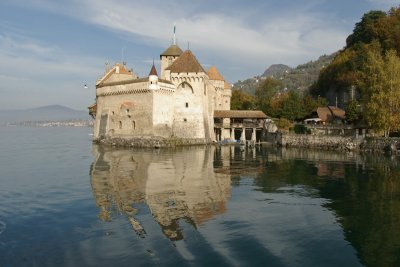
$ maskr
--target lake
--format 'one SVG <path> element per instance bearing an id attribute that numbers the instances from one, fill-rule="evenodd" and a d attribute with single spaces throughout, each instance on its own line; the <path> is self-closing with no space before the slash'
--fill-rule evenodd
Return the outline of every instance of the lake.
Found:
<path id="1" fill-rule="evenodd" d="M 248 149 L 238 146 L 212 146 L 182 147 L 174 149 L 118 149 L 93 145 L 91 141 L 91 128 L 56 128 L 0 127 L 0 266 L 241 266 L 400 266 L 400 158 L 299 149 L 278 149 L 273 147 Z"/>

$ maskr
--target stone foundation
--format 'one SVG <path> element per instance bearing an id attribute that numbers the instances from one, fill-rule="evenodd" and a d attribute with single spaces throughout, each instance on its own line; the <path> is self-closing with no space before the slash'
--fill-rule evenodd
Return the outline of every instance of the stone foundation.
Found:
<path id="1" fill-rule="evenodd" d="M 400 144 L 400 138 L 380 138 L 376 137 L 360 138 L 341 136 L 315 135 L 287 134 L 279 134 L 277 140 L 277 144 L 281 146 L 287 147 L 310 148 L 314 148 L 328 150 L 356 151 L 380 153 L 395 154 L 399 154 Z"/>
<path id="2" fill-rule="evenodd" d="M 147 136 L 145 137 L 126 138 L 120 137 L 116 137 L 101 139 L 94 140 L 95 143 L 102 144 L 110 146 L 123 147 L 137 147 L 135 148 L 142 147 L 156 148 L 171 147 L 182 146 L 201 145 L 205 145 L 211 143 L 205 139 L 190 139 L 174 138 L 152 137 Z"/>

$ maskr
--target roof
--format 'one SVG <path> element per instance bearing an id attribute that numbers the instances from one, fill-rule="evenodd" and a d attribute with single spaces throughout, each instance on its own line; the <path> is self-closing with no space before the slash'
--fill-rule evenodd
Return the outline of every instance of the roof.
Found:
<path id="1" fill-rule="evenodd" d="M 116 63 L 101 79 L 97 81 L 96 86 L 97 86 L 107 81 L 113 74 L 119 74 L 132 75 L 133 77 L 137 77 L 132 73 L 132 71 L 127 70 L 124 65 L 122 65 L 118 63 Z M 117 72 L 117 66 L 118 68 L 118 73 Z"/>
<path id="2" fill-rule="evenodd" d="M 165 70 L 169 70 L 174 73 L 189 72 L 204 72 L 205 74 L 205 71 L 196 58 L 190 50 L 187 50 L 182 54 L 173 62 L 171 66 L 170 66 Z"/>
<path id="3" fill-rule="evenodd" d="M 328 106 L 328 107 L 331 111 L 334 116 L 341 119 L 345 119 L 345 112 L 344 110 L 334 106 Z"/>
<path id="4" fill-rule="evenodd" d="M 224 84 L 224 89 L 232 89 L 231 83 L 230 85 L 229 83 L 225 81 Z"/>
<path id="5" fill-rule="evenodd" d="M 184 52 L 176 45 L 174 44 L 172 45 L 166 49 L 163 53 L 160 54 L 160 58 L 162 56 L 179 56 Z"/>
<path id="6" fill-rule="evenodd" d="M 210 80 L 216 80 L 225 81 L 225 80 L 221 74 L 219 72 L 215 66 L 214 66 L 210 67 L 210 68 L 207 73 L 209 77 Z"/>
<path id="7" fill-rule="evenodd" d="M 335 118 L 344 119 L 345 117 L 345 111 L 337 107 L 333 106 L 330 106 L 326 107 L 318 107 L 317 110 L 318 117 L 323 121 L 325 122 L 329 122 L 333 120 Z"/>
<path id="8" fill-rule="evenodd" d="M 154 62 L 151 69 L 151 70 L 149 74 L 149 76 L 153 75 L 158 76 L 157 71 L 154 65 Z"/>
<path id="9" fill-rule="evenodd" d="M 215 110 L 214 113 L 214 118 L 251 118 L 264 119 L 269 117 L 262 112 L 263 111 L 255 110 Z"/>

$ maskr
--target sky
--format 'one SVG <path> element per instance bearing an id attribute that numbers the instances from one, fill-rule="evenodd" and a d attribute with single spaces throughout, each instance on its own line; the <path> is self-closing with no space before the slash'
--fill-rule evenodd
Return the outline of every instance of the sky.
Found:
<path id="1" fill-rule="evenodd" d="M 347 37 L 364 14 L 371 10 L 387 11 L 392 7 L 400 5 L 400 0 L 196 0 L 55 0 L 1 0 L 0 5 L 0 110 L 29 108 L 57 104 L 83 110 L 95 101 L 95 82 L 105 73 L 105 65 L 125 61 L 128 67 L 141 77 L 147 77 L 154 59 L 158 72 L 160 67 L 159 56 L 172 42 L 174 24 L 178 44 L 183 50 L 190 49 L 205 69 L 215 65 L 227 81 L 231 83 L 261 74 L 272 64 L 285 64 L 293 67 L 316 59 L 321 55 L 330 54 L 343 48 Z"/>

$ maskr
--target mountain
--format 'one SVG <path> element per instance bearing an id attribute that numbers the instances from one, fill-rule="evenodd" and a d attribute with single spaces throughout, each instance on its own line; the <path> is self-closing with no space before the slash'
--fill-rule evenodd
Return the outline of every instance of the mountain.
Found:
<path id="1" fill-rule="evenodd" d="M 22 122 L 33 121 L 55 121 L 78 120 L 87 120 L 90 118 L 87 111 L 75 110 L 68 107 L 63 106 L 59 105 L 51 105 L 28 109 L 8 110 L 0 110 L 0 123 Z"/>
<path id="2" fill-rule="evenodd" d="M 263 74 L 259 76 L 255 76 L 247 79 L 243 81 L 239 81 L 234 84 L 233 89 L 240 90 L 249 94 L 254 95 L 259 83 L 265 78 L 270 77 L 277 79 L 281 81 L 283 85 L 282 89 L 286 88 L 290 90 L 299 90 L 303 92 L 309 88 L 318 78 L 321 69 L 330 64 L 337 53 L 337 52 L 330 55 L 326 55 L 320 56 L 317 60 L 308 62 L 304 64 L 299 65 L 295 68 L 290 68 L 289 66 L 281 64 L 274 64 L 267 68 Z"/>
<path id="3" fill-rule="evenodd" d="M 260 76 L 263 77 L 269 77 L 282 76 L 284 73 L 289 71 L 293 69 L 292 68 L 286 65 L 282 64 L 274 64 L 265 70 L 265 72 Z"/>

